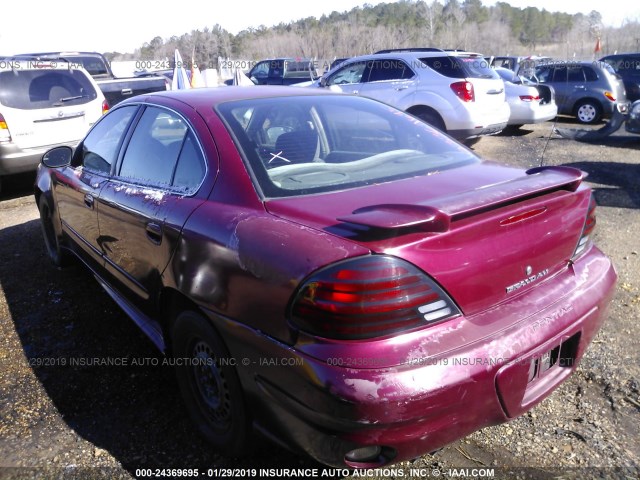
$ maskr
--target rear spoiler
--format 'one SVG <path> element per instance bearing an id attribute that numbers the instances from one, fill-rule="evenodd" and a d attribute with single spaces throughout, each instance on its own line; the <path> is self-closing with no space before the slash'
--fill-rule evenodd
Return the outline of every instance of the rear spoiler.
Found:
<path id="1" fill-rule="evenodd" d="M 554 191 L 563 190 L 572 192 L 576 191 L 587 174 L 580 170 L 570 167 L 558 166 L 535 167 L 526 171 L 524 176 L 483 188 L 431 200 L 428 205 L 418 204 L 381 204 L 364 207 L 354 211 L 349 215 L 338 217 L 338 221 L 382 230 L 409 228 L 417 228 L 422 231 L 435 232 L 444 232 L 449 230 L 451 221 L 460 219 L 530 198 Z"/>

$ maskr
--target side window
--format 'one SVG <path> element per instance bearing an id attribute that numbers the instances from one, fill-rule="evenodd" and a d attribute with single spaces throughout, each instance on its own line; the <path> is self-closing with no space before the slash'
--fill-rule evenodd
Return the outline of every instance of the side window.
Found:
<path id="1" fill-rule="evenodd" d="M 345 66 L 336 72 L 328 79 L 327 84 L 328 86 L 333 85 L 360 83 L 360 82 L 368 62 L 355 62 Z"/>
<path id="2" fill-rule="evenodd" d="M 370 73 L 368 76 L 368 82 L 388 81 L 397 80 L 409 79 L 413 77 L 413 71 L 401 60 L 390 59 L 386 60 L 375 60 L 369 61 Z"/>
<path id="3" fill-rule="evenodd" d="M 546 66 L 542 66 L 535 69 L 535 76 L 538 80 L 538 81 L 542 83 L 546 83 L 552 81 L 554 69 L 551 67 Z"/>
<path id="4" fill-rule="evenodd" d="M 565 66 L 556 66 L 554 70 L 552 81 L 556 83 L 562 82 L 566 82 L 567 80 L 567 67 Z"/>
<path id="5" fill-rule="evenodd" d="M 465 71 L 461 66 L 453 57 L 445 56 L 441 56 L 439 57 L 431 57 L 421 58 L 420 60 L 430 68 L 441 75 L 450 78 L 465 78 L 467 75 Z"/>
<path id="6" fill-rule="evenodd" d="M 583 70 L 584 75 L 586 79 L 586 81 L 590 82 L 597 81 L 598 79 L 598 75 L 597 73 L 593 68 L 589 67 L 584 67 Z"/>
<path id="7" fill-rule="evenodd" d="M 275 60 L 271 62 L 270 63 L 269 76 L 272 77 L 280 77 L 283 75 L 283 71 L 285 68 L 285 62 L 281 60 Z"/>
<path id="8" fill-rule="evenodd" d="M 187 131 L 187 127 L 182 119 L 176 114 L 170 111 L 155 107 L 147 107 L 142 115 L 128 144 L 120 169 L 119 176 L 125 179 L 154 186 L 171 186 L 173 174 Z"/>
<path id="9" fill-rule="evenodd" d="M 270 61 L 262 61 L 255 65 L 253 69 L 250 72 L 249 76 L 257 78 L 265 78 L 268 76 L 270 64 Z"/>
<path id="10" fill-rule="evenodd" d="M 114 110 L 100 120 L 100 122 L 95 126 L 82 143 L 81 154 L 81 166 L 95 172 L 106 174 L 110 173 L 112 165 L 115 161 L 125 132 L 138 107 L 134 106 L 128 106 Z"/>
<path id="11" fill-rule="evenodd" d="M 580 83 L 585 81 L 585 76 L 584 72 L 583 67 L 579 66 L 571 66 L 573 67 L 568 67 L 568 82 L 578 82 Z"/>
<path id="12" fill-rule="evenodd" d="M 190 193 L 194 192 L 199 186 L 203 179 L 206 172 L 205 162 L 198 144 L 192 132 L 188 132 L 179 157 L 177 166 L 172 183 L 173 186 L 182 191 Z"/>

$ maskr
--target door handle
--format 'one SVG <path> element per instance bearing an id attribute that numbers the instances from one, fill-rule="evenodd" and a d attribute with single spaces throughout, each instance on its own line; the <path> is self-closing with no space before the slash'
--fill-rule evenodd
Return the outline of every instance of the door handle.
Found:
<path id="1" fill-rule="evenodd" d="M 358 90 L 353 90 L 352 93 L 357 95 L 359 92 Z"/>
<path id="2" fill-rule="evenodd" d="M 85 194 L 84 197 L 84 203 L 88 208 L 93 209 L 94 203 L 94 197 L 90 194 Z"/>
<path id="3" fill-rule="evenodd" d="M 124 95 L 131 95 L 132 93 L 132 89 L 130 88 L 124 88 L 121 90 L 121 94 Z"/>
<path id="4" fill-rule="evenodd" d="M 162 227 L 158 223 L 152 222 L 146 223 L 146 230 L 147 238 L 153 243 L 160 246 L 162 239 Z"/>
<path id="5" fill-rule="evenodd" d="M 396 92 L 397 91 L 401 91 L 406 89 L 409 87 L 406 85 L 401 85 L 403 86 L 399 86 L 395 87 Z"/>

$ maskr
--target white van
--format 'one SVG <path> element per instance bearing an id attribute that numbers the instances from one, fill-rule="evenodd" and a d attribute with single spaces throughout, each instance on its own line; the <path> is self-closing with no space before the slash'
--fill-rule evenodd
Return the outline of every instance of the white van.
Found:
<path id="1" fill-rule="evenodd" d="M 29 171 L 35 171 L 43 154 L 52 147 L 60 145 L 75 146 L 85 135 L 90 127 L 107 111 L 109 107 L 101 91 L 93 79 L 81 66 L 62 60 L 48 60 L 5 58 L 0 57 L 0 183 L 4 176 Z"/>

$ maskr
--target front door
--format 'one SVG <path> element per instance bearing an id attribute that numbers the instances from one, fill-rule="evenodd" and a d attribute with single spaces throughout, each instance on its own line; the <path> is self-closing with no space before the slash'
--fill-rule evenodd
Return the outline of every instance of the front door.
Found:
<path id="1" fill-rule="evenodd" d="M 56 188 L 56 198 L 63 229 L 69 236 L 77 240 L 72 245 L 78 244 L 77 253 L 90 263 L 102 263 L 104 248 L 100 239 L 97 211 L 98 199 L 110 176 L 126 131 L 137 110 L 136 105 L 116 110 L 97 124 L 76 150 L 71 166 L 65 168 L 63 175 L 59 176 Z"/>

